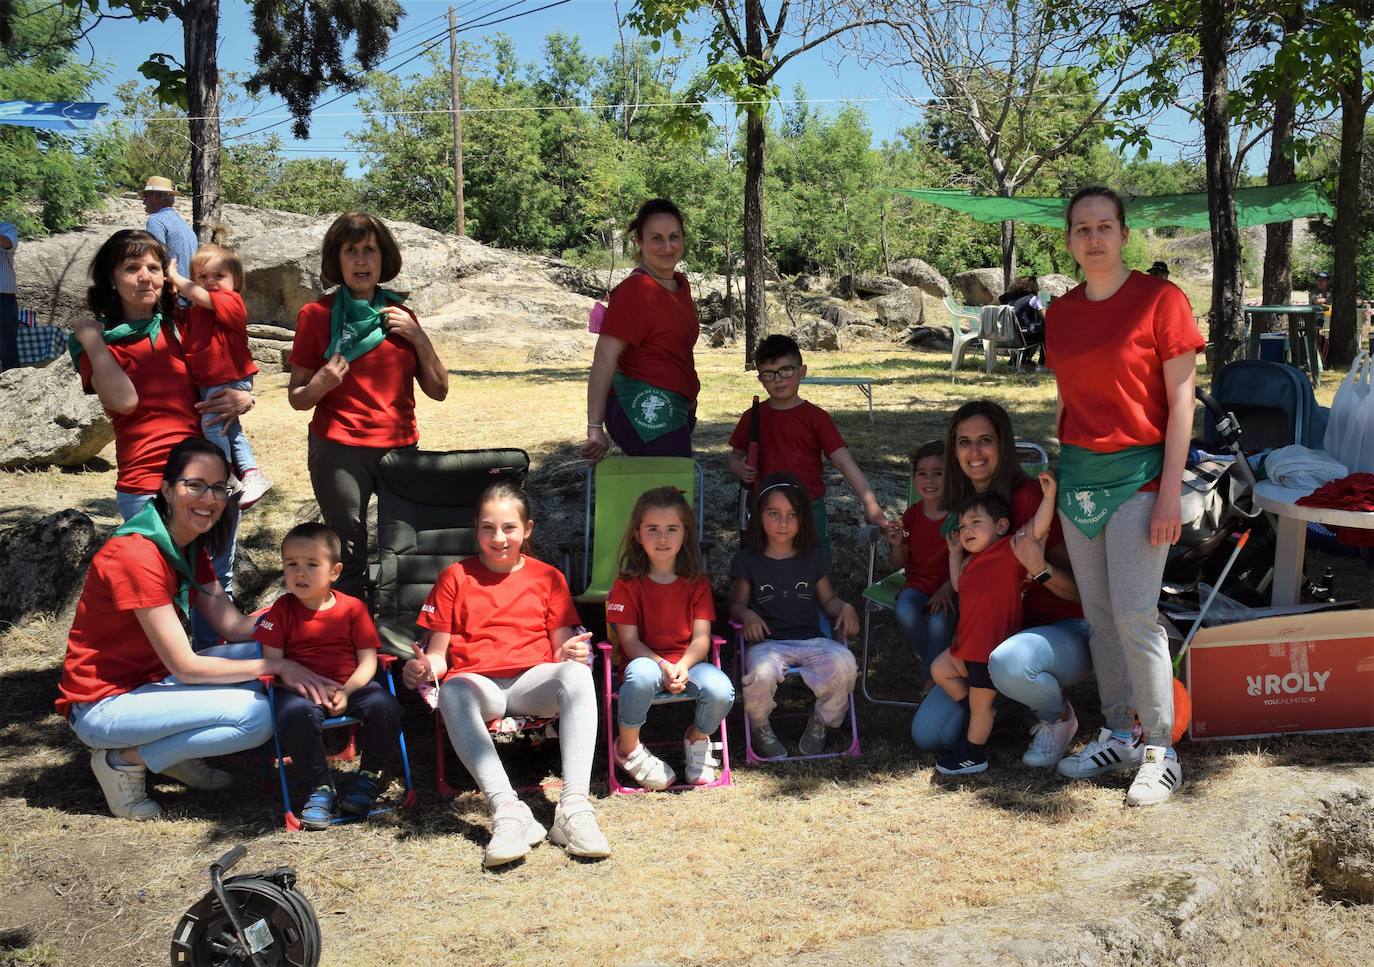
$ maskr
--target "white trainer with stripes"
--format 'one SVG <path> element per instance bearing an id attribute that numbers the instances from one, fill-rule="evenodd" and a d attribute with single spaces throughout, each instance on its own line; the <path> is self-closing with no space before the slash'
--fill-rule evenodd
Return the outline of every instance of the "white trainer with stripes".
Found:
<path id="1" fill-rule="evenodd" d="M 1129 806 L 1155 805 L 1164 801 L 1182 786 L 1181 766 L 1176 757 L 1163 746 L 1146 746 L 1141 766 L 1127 793 L 1125 803 Z"/>
<path id="2" fill-rule="evenodd" d="M 1091 778 L 1108 772 L 1141 766 L 1144 756 L 1144 745 L 1138 737 L 1133 734 L 1129 740 L 1122 740 L 1114 736 L 1109 728 L 1103 727 L 1096 738 L 1078 752 L 1060 760 L 1056 768 L 1058 773 L 1069 778 Z"/>

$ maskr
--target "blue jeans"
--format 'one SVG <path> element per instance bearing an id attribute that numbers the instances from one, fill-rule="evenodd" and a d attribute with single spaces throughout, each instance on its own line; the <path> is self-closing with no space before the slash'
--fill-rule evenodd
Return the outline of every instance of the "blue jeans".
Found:
<path id="1" fill-rule="evenodd" d="M 724 672 L 709 662 L 701 661 L 689 668 L 689 680 L 684 693 L 695 700 L 694 726 L 707 736 L 713 734 L 732 708 L 735 697 L 734 685 Z M 663 695 L 664 674 L 654 658 L 640 657 L 627 664 L 619 691 L 617 719 L 619 725 L 628 728 L 643 727 L 654 699 Z"/>
<path id="2" fill-rule="evenodd" d="M 988 662 L 993 684 L 1001 695 L 1027 706 L 1043 721 L 1054 721 L 1062 712 L 1065 700 L 1062 689 L 1088 679 L 1091 669 L 1087 623 L 1080 619 L 1067 619 L 1051 624 L 1024 629 L 998 645 Z M 928 692 L 914 716 L 911 729 L 913 741 L 925 751 L 939 751 L 951 748 L 965 735 L 967 712 L 938 687 Z"/>
<path id="3" fill-rule="evenodd" d="M 225 422 L 210 422 L 219 415 L 206 413 L 201 416 L 202 435 L 221 450 L 230 461 L 235 473 L 241 478 L 247 471 L 257 469 L 257 462 L 248 438 L 242 431 L 239 419 L 235 417 Z M 204 400 L 224 390 L 252 390 L 254 377 L 250 377 L 209 387 L 198 388 L 200 399 Z"/>
<path id="4" fill-rule="evenodd" d="M 957 610 L 934 615 L 926 610 L 931 597 L 917 588 L 907 587 L 900 592 L 895 605 L 896 617 L 916 657 L 921 660 L 923 681 L 930 681 L 930 669 L 935 658 L 950 646 L 957 622 Z"/>
<path id="5" fill-rule="evenodd" d="M 227 594 L 233 598 L 232 579 L 237 540 L 237 526 L 227 546 L 212 559 L 213 568 Z M 196 610 L 192 607 L 191 621 L 193 634 L 192 643 L 193 650 L 200 652 L 219 644 L 220 636 Z M 154 494 L 135 494 L 116 491 L 116 507 L 126 522 L 154 498 Z"/>
<path id="6" fill-rule="evenodd" d="M 219 756 L 259 747 L 272 736 L 272 722 L 268 699 L 255 679 L 232 685 L 187 685 L 171 677 L 92 703 L 78 703 L 71 708 L 70 723 L 81 742 L 92 749 L 137 749 L 148 769 L 158 773 L 187 759 Z M 255 641 L 220 646 L 208 653 L 219 657 L 243 660 L 260 657 L 261 650 Z"/>

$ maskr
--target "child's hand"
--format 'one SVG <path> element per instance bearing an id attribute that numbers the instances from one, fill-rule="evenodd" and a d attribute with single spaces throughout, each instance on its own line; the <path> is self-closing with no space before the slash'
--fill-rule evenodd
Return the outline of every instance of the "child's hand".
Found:
<path id="1" fill-rule="evenodd" d="M 1042 492 L 1045 496 L 1053 499 L 1057 493 L 1057 481 L 1053 474 L 1043 470 L 1038 476 Z"/>
<path id="2" fill-rule="evenodd" d="M 740 620 L 746 641 L 750 643 L 756 643 L 767 639 L 771 632 L 765 621 L 753 610 L 746 610 Z"/>
<path id="3" fill-rule="evenodd" d="M 342 383 L 349 371 L 349 362 L 340 354 L 336 353 L 333 357 L 317 370 L 313 378 L 327 392 L 331 391 Z"/>
<path id="4" fill-rule="evenodd" d="M 332 716 L 337 716 L 343 714 L 347 707 L 348 703 L 348 697 L 343 689 L 338 689 L 330 694 L 322 704 L 322 706 L 327 713 Z"/>
<path id="5" fill-rule="evenodd" d="M 567 639 L 560 648 L 558 661 L 572 661 L 586 663 L 591 651 L 590 641 L 592 637 L 592 632 L 583 632 Z"/>
<path id="6" fill-rule="evenodd" d="M 926 608 L 931 615 L 939 615 L 953 612 L 955 593 L 952 584 L 947 581 L 932 595 Z"/>
<path id="7" fill-rule="evenodd" d="M 409 312 L 398 306 L 387 306 L 381 310 L 382 320 L 388 335 L 394 335 L 413 343 L 422 335 L 423 331 L 415 317 Z"/>
<path id="8" fill-rule="evenodd" d="M 884 529 L 884 534 L 890 545 L 894 547 L 900 547 L 903 542 L 903 528 L 900 520 L 888 522 Z"/>
<path id="9" fill-rule="evenodd" d="M 960 529 L 957 525 L 945 535 L 946 544 L 953 556 L 955 554 L 962 555 L 963 549 L 960 539 Z"/>
<path id="10" fill-rule="evenodd" d="M 405 687 L 415 690 L 422 681 L 435 681 L 435 672 L 427 657 L 423 659 L 417 658 L 407 660 L 402 667 L 402 679 Z"/>
<path id="11" fill-rule="evenodd" d="M 665 663 L 662 668 L 665 678 L 665 690 L 672 694 L 679 694 L 684 691 L 689 681 L 688 670 L 682 662 L 670 663 Z"/>
<path id="12" fill-rule="evenodd" d="M 179 293 L 185 288 L 192 284 L 190 279 L 180 274 L 178 271 L 176 258 L 170 258 L 166 272 L 167 277 Z"/>
<path id="13" fill-rule="evenodd" d="M 757 477 L 757 468 L 749 465 L 744 455 L 732 454 L 728 460 L 727 464 L 732 473 L 744 483 L 752 485 Z"/>
<path id="14" fill-rule="evenodd" d="M 858 633 L 860 629 L 860 622 L 855 608 L 846 602 L 842 604 L 840 612 L 834 623 L 834 630 L 840 639 L 845 639 Z"/>

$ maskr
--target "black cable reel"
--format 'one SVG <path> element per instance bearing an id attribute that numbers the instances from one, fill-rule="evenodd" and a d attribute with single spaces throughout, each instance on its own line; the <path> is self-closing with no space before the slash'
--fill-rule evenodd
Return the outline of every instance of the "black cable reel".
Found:
<path id="1" fill-rule="evenodd" d="M 321 948 L 320 926 L 312 905 L 296 888 L 296 871 L 287 866 L 224 878 L 225 874 L 246 855 L 246 847 L 238 844 L 210 866 L 211 890 L 188 910 L 176 926 L 171 943 L 171 965 L 197 967 L 318 967 Z"/>

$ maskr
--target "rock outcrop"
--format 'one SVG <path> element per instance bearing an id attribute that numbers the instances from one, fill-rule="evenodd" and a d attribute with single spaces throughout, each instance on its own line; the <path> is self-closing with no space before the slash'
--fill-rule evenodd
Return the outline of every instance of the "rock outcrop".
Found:
<path id="1" fill-rule="evenodd" d="M 0 532 L 0 623 L 18 623 L 34 613 L 60 613 L 71 603 L 79 591 L 88 565 L 97 547 L 95 527 L 90 517 L 80 511 L 67 509 L 40 519 L 25 521 Z"/>
<path id="2" fill-rule="evenodd" d="M 972 269 L 955 275 L 954 283 L 960 291 L 964 304 L 973 306 L 995 304 L 1004 290 L 1003 271 L 1000 267 Z"/>
<path id="3" fill-rule="evenodd" d="M 5 416 L 0 422 L 0 469 L 49 466 L 77 466 L 93 458 L 113 440 L 113 427 L 96 397 L 85 393 L 64 354 L 41 368 L 20 367 L 0 374 L 0 410 Z"/>
<path id="4" fill-rule="evenodd" d="M 915 257 L 898 260 L 892 264 L 892 276 L 906 285 L 915 287 L 938 299 L 952 294 L 950 283 L 939 271 L 921 259 Z"/>

